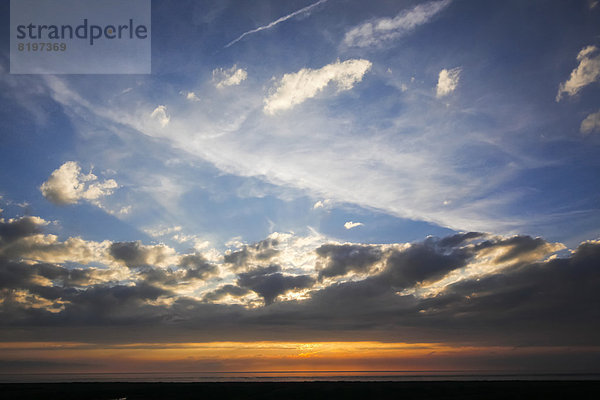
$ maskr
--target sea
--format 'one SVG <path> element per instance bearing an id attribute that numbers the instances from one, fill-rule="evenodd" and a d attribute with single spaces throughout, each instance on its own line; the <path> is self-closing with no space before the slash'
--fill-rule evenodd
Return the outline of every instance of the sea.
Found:
<path id="1" fill-rule="evenodd" d="M 531 373 L 464 371 L 346 371 L 297 371 L 293 372 L 285 371 L 257 371 L 253 372 L 167 372 L 121 373 L 42 373 L 14 374 L 6 373 L 0 374 L 0 383 L 69 383 L 92 382 L 161 382 L 165 383 L 200 382 L 317 382 L 321 381 L 350 382 L 371 382 L 382 381 L 391 382 L 449 381 L 600 381 L 600 373 Z"/>

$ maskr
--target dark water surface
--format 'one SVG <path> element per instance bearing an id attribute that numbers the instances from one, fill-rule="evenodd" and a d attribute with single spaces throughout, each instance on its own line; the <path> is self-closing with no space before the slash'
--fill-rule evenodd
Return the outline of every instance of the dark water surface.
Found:
<path id="1" fill-rule="evenodd" d="M 99 383 L 13 383 L 0 384 L 0 398 L 5 399 L 118 399 L 122 400 L 147 399 L 304 399 L 312 400 L 321 399 L 465 399 L 600 399 L 600 381 L 529 381 L 523 380 L 487 381 L 361 381 L 251 382 L 142 383 L 109 382 Z"/>
<path id="2" fill-rule="evenodd" d="M 100 383 L 109 382 L 144 383 L 196 383 L 241 382 L 317 382 L 322 381 L 333 382 L 376 382 L 383 381 L 400 382 L 423 381 L 600 381 L 600 373 L 585 373 L 569 374 L 547 373 L 528 374 L 509 372 L 501 373 L 497 371 L 483 372 L 479 370 L 476 374 L 472 371 L 355 371 L 334 371 L 260 372 L 180 372 L 168 373 L 164 372 L 140 373 L 66 373 L 14 374 L 0 373 L 0 383 Z"/>

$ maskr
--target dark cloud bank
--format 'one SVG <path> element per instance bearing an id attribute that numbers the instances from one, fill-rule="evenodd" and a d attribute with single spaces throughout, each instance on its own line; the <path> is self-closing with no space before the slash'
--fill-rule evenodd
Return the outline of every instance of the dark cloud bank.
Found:
<path id="1" fill-rule="evenodd" d="M 161 269 L 148 263 L 149 253 L 155 250 L 137 243 L 112 243 L 107 250 L 108 255 L 136 273 L 128 282 L 108 279 L 104 269 L 33 261 L 14 254 L 15 243 L 40 234 L 40 225 L 26 219 L 0 221 L 0 339 L 4 341 L 35 340 L 67 340 L 105 342 L 252 340 L 373 340 L 411 342 L 439 342 L 474 345 L 547 346 L 598 346 L 600 326 L 600 242 L 585 242 L 572 252 L 562 251 L 559 257 L 549 257 L 559 248 L 541 239 L 524 236 L 505 238 L 475 233 L 458 234 L 444 238 L 431 238 L 409 245 L 324 244 L 314 249 L 318 260 L 312 273 L 293 273 L 272 261 L 281 251 L 281 243 L 270 239 L 225 255 L 222 267 L 235 273 L 234 281 L 220 282 L 216 276 L 218 268 L 198 254 L 181 256 L 177 265 Z M 421 297 L 418 290 L 456 271 L 466 271 L 475 265 L 496 268 L 478 276 L 466 276 L 449 282 L 437 292 Z M 176 287 L 191 282 L 211 279 L 217 283 L 199 299 L 175 294 Z M 218 303 L 225 298 L 241 298 L 254 293 L 264 301 L 256 306 Z M 283 300 L 280 295 L 307 290 L 304 300 Z"/>

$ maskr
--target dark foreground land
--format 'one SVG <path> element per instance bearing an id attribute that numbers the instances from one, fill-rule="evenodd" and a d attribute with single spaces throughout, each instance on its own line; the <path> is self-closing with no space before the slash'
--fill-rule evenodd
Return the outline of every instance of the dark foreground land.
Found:
<path id="1" fill-rule="evenodd" d="M 468 382 L 285 382 L 274 382 L 182 383 L 52 383 L 0 384 L 0 399 L 118 399 L 122 400 L 145 399 L 271 399 L 285 400 L 290 399 L 369 399 L 510 399 L 600 399 L 600 381 L 472 381 Z"/>

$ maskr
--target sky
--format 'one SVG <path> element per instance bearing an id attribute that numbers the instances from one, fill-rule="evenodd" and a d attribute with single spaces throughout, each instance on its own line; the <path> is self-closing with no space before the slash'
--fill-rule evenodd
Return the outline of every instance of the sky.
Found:
<path id="1" fill-rule="evenodd" d="M 1 1 L 0 100 L 0 373 L 236 371 L 425 371 L 600 372 L 600 97 L 600 4 L 596 1 L 359 0 L 152 1 L 152 74 L 126 75 L 10 74 L 9 1 Z"/>

